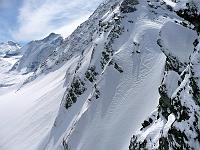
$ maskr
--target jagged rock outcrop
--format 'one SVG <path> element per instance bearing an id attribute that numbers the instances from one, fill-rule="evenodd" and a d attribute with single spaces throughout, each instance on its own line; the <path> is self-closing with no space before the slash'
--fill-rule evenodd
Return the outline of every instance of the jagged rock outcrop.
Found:
<path id="1" fill-rule="evenodd" d="M 166 60 L 165 75 L 163 78 L 162 84 L 159 88 L 160 97 L 159 102 L 158 109 L 149 117 L 154 119 L 144 127 L 140 129 L 137 134 L 132 137 L 129 148 L 130 150 L 145 149 L 157 149 L 161 150 L 174 149 L 191 149 L 195 150 L 200 148 L 199 131 L 199 112 L 200 108 L 199 101 L 199 73 L 198 69 L 199 47 L 199 39 L 197 36 L 197 39 L 193 39 L 193 50 L 189 57 L 189 61 L 184 61 L 179 59 L 179 61 L 172 61 L 169 59 Z M 198 5 L 196 6 L 194 1 L 183 4 L 187 7 L 182 8 L 178 7 L 180 9 L 175 11 L 179 16 L 190 22 L 182 21 L 185 23 L 181 24 L 187 28 L 192 24 L 196 27 L 192 29 L 199 33 L 199 27 L 198 23 L 199 19 Z M 180 5 L 178 1 L 176 5 Z M 159 44 L 162 48 L 161 44 Z"/>

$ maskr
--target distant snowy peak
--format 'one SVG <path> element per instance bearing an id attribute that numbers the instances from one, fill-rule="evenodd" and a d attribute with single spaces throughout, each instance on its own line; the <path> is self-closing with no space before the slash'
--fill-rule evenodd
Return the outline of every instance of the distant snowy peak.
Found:
<path id="1" fill-rule="evenodd" d="M 19 44 L 12 41 L 8 41 L 7 44 L 9 44 L 11 46 L 15 46 L 20 47 L 20 45 Z"/>
<path id="2" fill-rule="evenodd" d="M 60 34 L 50 33 L 48 36 L 41 40 L 35 41 L 36 42 L 40 42 L 52 44 L 58 45 L 62 44 L 63 40 L 63 38 Z"/>
<path id="3" fill-rule="evenodd" d="M 0 43 L 0 55 L 2 56 L 11 55 L 15 55 L 20 53 L 19 49 L 22 47 L 18 44 L 12 41 L 9 41 L 5 43 Z"/>
<path id="4" fill-rule="evenodd" d="M 62 45 L 64 40 L 61 35 L 53 33 L 52 32 L 49 36 L 41 40 L 32 41 L 20 49 L 23 53 L 23 56 L 15 65 L 13 69 L 16 69 L 25 73 L 32 72 L 34 72 L 42 62 L 46 60 L 50 54 L 51 54 L 61 45 Z"/>

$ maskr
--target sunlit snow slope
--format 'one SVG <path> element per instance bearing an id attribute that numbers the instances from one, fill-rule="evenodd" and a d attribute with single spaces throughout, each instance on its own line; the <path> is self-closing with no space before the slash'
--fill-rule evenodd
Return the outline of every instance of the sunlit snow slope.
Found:
<path id="1" fill-rule="evenodd" d="M 5 150 L 123 150 L 128 149 L 132 150 L 149 149 L 199 149 L 200 133 L 198 119 L 200 119 L 199 110 L 200 96 L 198 62 L 199 64 L 199 40 L 198 33 L 200 29 L 199 22 L 199 4 L 196 0 L 191 2 L 186 0 L 179 2 L 168 0 L 108 0 L 101 4 L 89 19 L 78 27 L 68 38 L 64 39 L 58 35 L 50 34 L 47 38 L 29 43 L 22 48 L 23 56 L 18 58 L 16 63 L 9 64 L 9 70 L 6 63 L 0 69 L 4 81 L 0 90 L 0 149 Z M 3 62 L 10 59 L 2 57 Z M 190 21 L 192 16 L 197 21 Z"/>
<path id="2" fill-rule="evenodd" d="M 5 150 L 33 150 L 37 149 L 37 145 L 44 139 L 45 139 L 49 131 L 53 125 L 57 112 L 65 90 L 64 86 L 65 78 L 65 71 L 70 66 L 69 62 L 59 69 L 44 76 L 43 75 L 39 77 L 35 80 L 29 84 L 25 85 L 17 91 L 15 89 L 11 90 L 5 94 L 0 95 L 0 119 L 1 117 L 0 130 L 1 128 L 0 135 L 1 138 L 0 143 L 0 149 Z"/>

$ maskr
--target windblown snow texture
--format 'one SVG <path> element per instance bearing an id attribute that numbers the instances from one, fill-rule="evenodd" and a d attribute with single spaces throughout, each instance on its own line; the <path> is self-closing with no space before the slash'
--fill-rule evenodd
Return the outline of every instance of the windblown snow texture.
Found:
<path id="1" fill-rule="evenodd" d="M 200 20 L 199 14 L 200 10 L 200 3 L 196 0 L 185 0 L 181 1 L 171 0 L 107 0 L 99 6 L 89 19 L 78 27 L 68 38 L 64 39 L 59 35 L 52 33 L 47 38 L 29 43 L 20 49 L 16 55 L 7 57 L 1 56 L 1 60 L 5 63 L 0 69 L 2 77 L 0 91 L 0 119 L 4 121 L 0 122 L 0 149 L 7 150 L 123 150 L 159 149 L 159 150 L 192 149 L 196 150 L 200 149 L 200 87 L 199 74 L 200 46 L 199 42 Z M 7 48 L 3 48 L 2 53 L 8 53 Z"/>

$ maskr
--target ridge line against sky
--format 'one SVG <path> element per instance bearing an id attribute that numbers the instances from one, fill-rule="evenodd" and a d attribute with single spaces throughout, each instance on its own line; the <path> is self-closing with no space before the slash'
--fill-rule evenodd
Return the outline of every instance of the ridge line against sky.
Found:
<path id="1" fill-rule="evenodd" d="M 59 34 L 60 34 L 64 37 L 66 37 L 72 33 L 76 28 L 79 25 L 87 19 L 93 12 L 103 0 L 55 0 L 57 1 L 51 0 L 0 0 L 0 42 L 4 42 L 12 40 L 19 42 L 27 42 L 33 40 L 41 39 L 53 32 Z"/>

